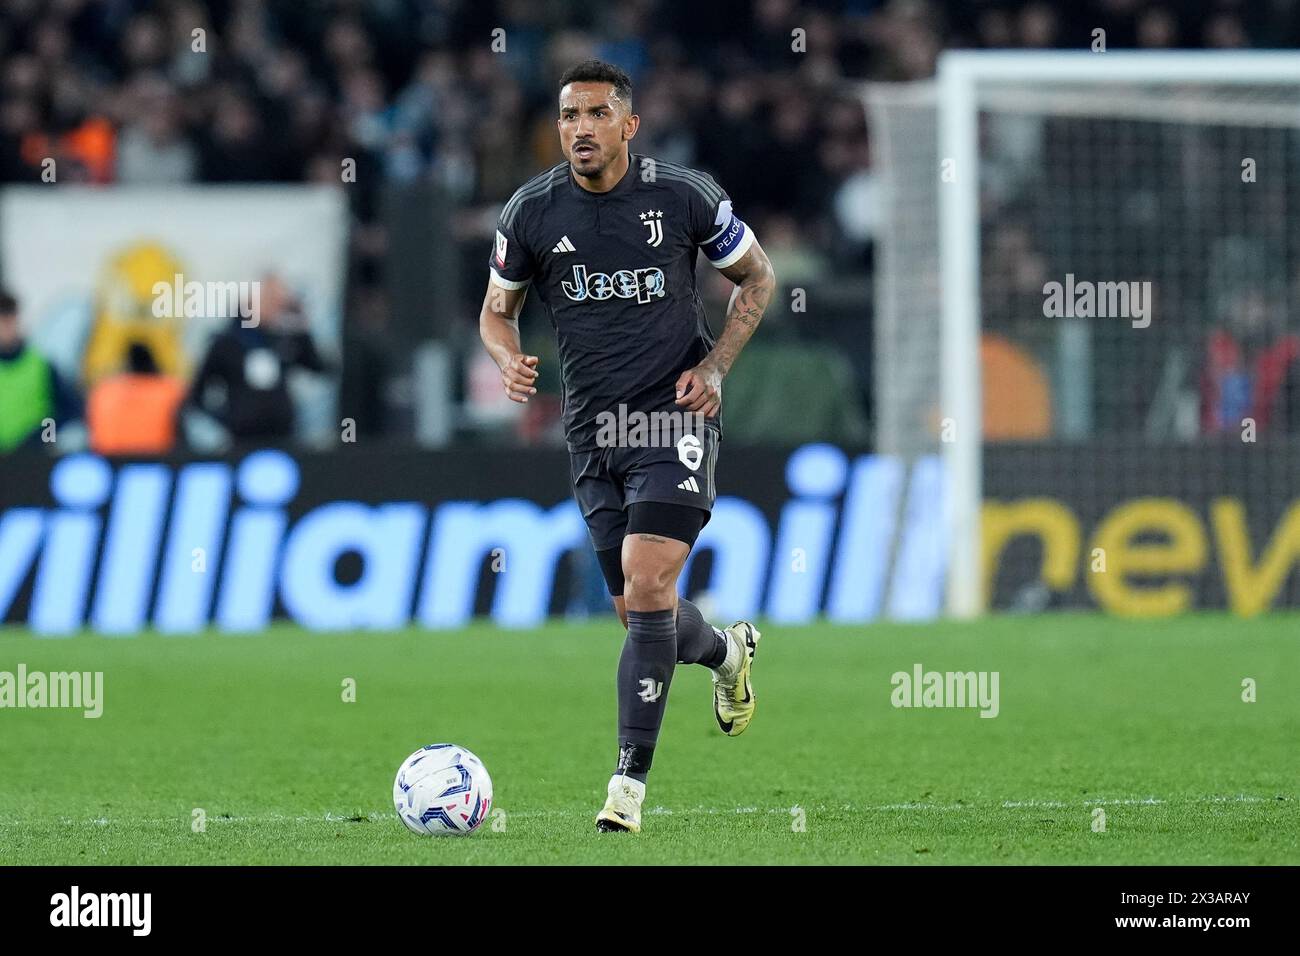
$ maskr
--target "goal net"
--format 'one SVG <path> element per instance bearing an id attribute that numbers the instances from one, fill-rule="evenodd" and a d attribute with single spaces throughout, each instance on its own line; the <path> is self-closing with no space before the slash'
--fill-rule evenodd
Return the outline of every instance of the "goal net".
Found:
<path id="1" fill-rule="evenodd" d="M 906 456 L 939 453 L 945 461 L 949 611 L 963 617 L 987 608 L 1097 607 L 1122 613 L 1163 614 L 1216 606 L 1247 613 L 1299 602 L 1300 511 L 1291 507 L 1300 476 L 1300 54 L 948 53 L 934 83 L 869 85 L 865 97 L 883 203 L 874 309 L 876 434 L 880 452 Z"/>

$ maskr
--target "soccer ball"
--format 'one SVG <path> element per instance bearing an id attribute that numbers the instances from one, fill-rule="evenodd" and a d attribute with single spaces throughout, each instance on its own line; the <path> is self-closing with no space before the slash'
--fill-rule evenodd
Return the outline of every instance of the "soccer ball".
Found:
<path id="1" fill-rule="evenodd" d="M 414 833 L 427 836 L 467 835 L 477 830 L 489 813 L 493 792 L 492 782 L 484 764 L 468 749 L 447 743 L 426 746 L 410 755 L 398 769 L 393 789 L 394 805 L 399 818 Z"/>

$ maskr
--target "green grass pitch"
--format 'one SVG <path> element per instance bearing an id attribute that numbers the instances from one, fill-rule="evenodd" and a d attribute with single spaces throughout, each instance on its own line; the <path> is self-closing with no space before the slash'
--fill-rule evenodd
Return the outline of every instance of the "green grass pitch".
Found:
<path id="1" fill-rule="evenodd" d="M 970 624 L 765 627 L 754 676 L 760 707 L 746 735 L 726 739 L 713 724 L 707 671 L 679 666 L 649 788 L 642 835 L 598 835 L 593 824 L 615 756 L 614 673 L 622 635 L 614 619 L 520 632 L 479 624 L 460 632 L 318 635 L 285 626 L 254 636 L 37 639 L 18 629 L 0 630 L 0 669 L 103 671 L 104 715 L 96 720 L 65 710 L 0 709 L 0 864 L 881 863 L 1300 864 L 1300 809 L 1295 760 L 1300 731 L 1300 615 L 1281 614 L 1247 621 L 1215 614 L 1144 622 L 1085 615 L 993 618 Z M 394 816 L 389 793 L 398 763 L 421 744 L 445 740 L 471 747 L 493 773 L 497 815 L 469 839 L 418 838 Z M 974 710 L 894 709 L 890 676 L 919 662 L 928 670 L 999 671 L 1000 715 L 984 720 Z M 1242 680 L 1257 681 L 1257 702 L 1242 702 Z M 342 701 L 345 677 L 356 680 L 356 702 Z M 1095 807 L 1105 810 L 1105 832 L 1093 831 Z M 194 810 L 206 814 L 205 831 L 193 832 Z"/>

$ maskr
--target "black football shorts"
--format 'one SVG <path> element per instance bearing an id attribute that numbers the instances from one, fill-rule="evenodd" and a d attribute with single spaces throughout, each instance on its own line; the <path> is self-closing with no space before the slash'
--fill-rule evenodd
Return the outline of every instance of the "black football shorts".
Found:
<path id="1" fill-rule="evenodd" d="M 569 454 L 575 498 L 587 524 L 595 551 L 600 552 L 621 546 L 628 525 L 628 509 L 636 502 L 655 502 L 687 506 L 703 510 L 706 524 L 716 496 L 714 477 L 720 434 L 714 425 L 705 424 L 700 432 L 685 435 L 675 444 L 662 447 L 601 447 Z"/>

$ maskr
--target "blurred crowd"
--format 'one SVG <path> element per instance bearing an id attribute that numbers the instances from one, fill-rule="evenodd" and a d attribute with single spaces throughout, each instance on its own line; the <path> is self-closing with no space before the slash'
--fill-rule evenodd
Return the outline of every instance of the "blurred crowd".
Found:
<path id="1" fill-rule="evenodd" d="M 45 159 L 56 160 L 59 182 L 143 184 L 285 182 L 340 182 L 340 169 L 355 161 L 347 191 L 352 213 L 345 342 L 383 335 L 385 261 L 392 255 L 380 202 L 385 185 L 431 183 L 454 202 L 454 233 L 466 263 L 480 264 L 498 207 L 525 179 L 560 159 L 554 126 L 555 80 L 567 65 L 594 55 L 617 63 L 632 74 L 641 128 L 636 150 L 710 171 L 756 230 L 787 287 L 869 275 L 878 220 L 865 114 L 855 88 L 857 81 L 917 79 L 932 76 L 939 51 L 951 47 L 1087 48 L 1097 27 L 1106 30 L 1108 48 L 1294 46 L 1300 42 L 1300 4 L 1287 0 L 774 0 L 687 2 L 631 0 L 602 4 L 516 0 L 5 0 L 0 9 L 0 182 L 40 182 Z M 870 339 L 857 328 L 802 330 L 862 347 Z M 868 396 L 869 356 L 855 354 L 858 395 Z M 451 304 L 472 320 L 477 301 Z"/>
<path id="2" fill-rule="evenodd" d="M 76 381 L 59 370 L 26 335 L 19 299 L 0 288 L 0 452 L 56 446 L 63 451 L 89 449 L 107 455 L 165 455 L 185 446 L 211 451 L 228 447 L 286 443 L 294 440 L 297 411 L 290 389 L 290 374 L 297 370 L 317 374 L 332 371 L 331 363 L 318 352 L 299 302 L 278 275 L 270 274 L 259 280 L 261 301 L 254 319 L 235 315 L 224 321 L 207 343 L 207 351 L 191 377 L 169 370 L 147 335 L 127 339 L 120 367 Z"/>

